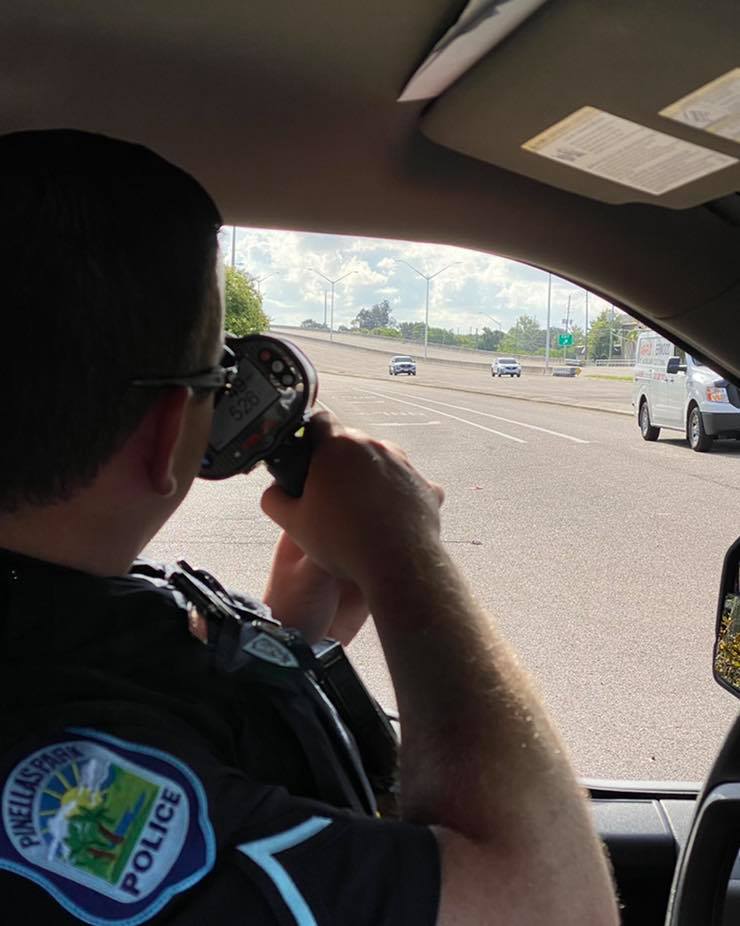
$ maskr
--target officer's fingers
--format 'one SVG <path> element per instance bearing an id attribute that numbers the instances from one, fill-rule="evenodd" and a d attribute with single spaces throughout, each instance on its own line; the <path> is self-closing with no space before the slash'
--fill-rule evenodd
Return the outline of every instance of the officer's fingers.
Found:
<path id="1" fill-rule="evenodd" d="M 337 417 L 332 413 L 328 411 L 320 411 L 312 414 L 310 421 L 310 432 L 313 443 L 317 445 L 323 442 L 327 439 L 344 430 Z"/>
<path id="2" fill-rule="evenodd" d="M 274 483 L 263 492 L 261 500 L 261 508 L 267 516 L 286 532 L 290 533 L 290 529 L 294 519 L 294 514 L 298 501 L 290 496 Z"/>

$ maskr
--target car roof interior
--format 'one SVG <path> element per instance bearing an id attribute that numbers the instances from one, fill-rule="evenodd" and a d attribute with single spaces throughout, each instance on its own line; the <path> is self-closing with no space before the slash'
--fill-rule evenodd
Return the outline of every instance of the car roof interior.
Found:
<path id="1" fill-rule="evenodd" d="M 711 365 L 740 383 L 740 161 L 658 195 L 642 192 L 525 150 L 523 144 L 585 105 L 594 107 L 734 159 L 740 158 L 740 142 L 659 115 L 660 111 L 739 66 L 740 4 L 735 0 L 595 0 L 551 0 L 535 4 L 520 24 L 434 98 L 399 103 L 405 85 L 467 6 L 464 0 L 379 0 L 365 4 L 336 0 L 302 4 L 277 0 L 100 3 L 96 0 L 29 0 L 6 6 L 0 44 L 3 76 L 0 109 L 1 131 L 58 127 L 88 129 L 145 143 L 191 172 L 213 193 L 227 223 L 451 243 L 531 263 L 591 289 L 687 347 L 697 346 Z M 513 1 L 488 4 L 494 17 Z"/>

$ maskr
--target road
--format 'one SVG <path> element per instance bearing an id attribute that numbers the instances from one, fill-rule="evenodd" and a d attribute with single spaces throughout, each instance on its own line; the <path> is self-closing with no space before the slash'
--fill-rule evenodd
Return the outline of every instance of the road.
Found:
<path id="1" fill-rule="evenodd" d="M 442 539 L 491 618 L 513 644 L 551 710 L 580 774 L 593 777 L 700 780 L 736 712 L 736 701 L 712 682 L 710 662 L 718 583 L 724 551 L 737 536 L 740 523 L 740 442 L 720 442 L 711 454 L 694 454 L 678 435 L 645 444 L 630 416 L 490 394 L 489 382 L 477 392 L 450 387 L 428 388 L 415 378 L 375 378 L 326 372 L 330 364 L 322 359 L 321 400 L 347 423 L 402 445 L 425 474 L 446 487 Z M 180 510 L 149 546 L 148 554 L 166 560 L 182 555 L 219 575 L 229 585 L 260 593 L 278 530 L 259 512 L 258 497 L 270 480 L 262 470 L 221 483 L 198 483 Z M 372 626 L 368 625 L 351 647 L 352 659 L 382 703 L 394 706 L 393 692 Z"/>
<path id="2" fill-rule="evenodd" d="M 491 377 L 490 363 L 481 364 L 461 361 L 424 360 L 416 357 L 418 375 L 413 382 L 430 389 L 449 387 L 460 390 L 559 404 L 576 405 L 586 408 L 600 408 L 628 415 L 632 414 L 631 398 L 633 385 L 629 382 L 597 379 L 586 375 L 570 378 L 557 378 L 536 374 L 524 374 L 522 378 Z M 378 350 L 331 344 L 324 340 L 300 336 L 291 331 L 290 339 L 308 354 L 322 373 L 339 373 L 349 376 L 370 376 L 385 382 L 388 378 L 388 360 L 392 352 L 383 353 Z"/>

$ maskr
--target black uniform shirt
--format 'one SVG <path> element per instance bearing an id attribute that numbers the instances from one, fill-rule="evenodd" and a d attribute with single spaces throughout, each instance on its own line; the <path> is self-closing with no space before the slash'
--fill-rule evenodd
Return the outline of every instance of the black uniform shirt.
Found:
<path id="1" fill-rule="evenodd" d="M 376 819 L 327 804 L 285 720 L 289 697 L 276 707 L 273 698 L 215 669 L 208 649 L 189 633 L 185 612 L 171 590 L 139 577 L 101 578 L 0 551 L 0 893 L 3 923 L 44 924 L 90 923 L 102 926 L 136 926 L 141 923 L 315 926 L 328 924 L 424 926 L 435 923 L 439 893 L 439 860 L 435 839 L 426 827 Z"/>

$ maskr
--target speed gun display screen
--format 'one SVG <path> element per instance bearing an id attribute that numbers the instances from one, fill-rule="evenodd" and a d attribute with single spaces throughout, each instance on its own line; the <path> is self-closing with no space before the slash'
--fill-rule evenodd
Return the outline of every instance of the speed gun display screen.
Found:
<path id="1" fill-rule="evenodd" d="M 299 348 L 282 338 L 268 334 L 255 334 L 237 337 L 227 334 L 226 343 L 234 355 L 236 372 L 216 401 L 209 440 L 201 464 L 199 475 L 205 479 L 222 479 L 246 472 L 262 460 L 288 494 L 300 494 L 310 458 L 310 441 L 299 439 L 311 413 L 318 389 L 318 379 L 315 369 Z"/>
<path id="2" fill-rule="evenodd" d="M 221 450 L 273 404 L 279 398 L 279 393 L 257 369 L 243 358 L 239 368 L 239 374 L 233 383 L 229 400 L 220 402 L 215 409 L 210 443 L 217 450 Z"/>

